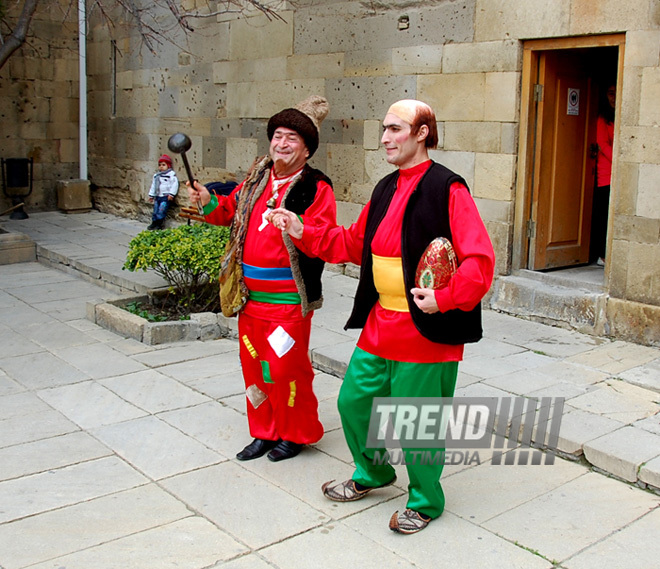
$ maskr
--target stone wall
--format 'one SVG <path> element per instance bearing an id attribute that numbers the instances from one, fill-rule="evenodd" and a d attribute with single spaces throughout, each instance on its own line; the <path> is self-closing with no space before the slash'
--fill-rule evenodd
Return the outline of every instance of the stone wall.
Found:
<path id="1" fill-rule="evenodd" d="M 66 12 L 67 1 L 51 2 L 37 11 L 27 41 L 8 61 L 0 71 L 0 157 L 5 158 L 34 158 L 33 192 L 26 200 L 26 211 L 56 209 L 56 182 L 61 179 L 71 179 L 79 176 L 78 112 L 78 63 L 77 20 L 72 23 L 71 14 Z M 22 3 L 5 2 L 9 19 L 14 21 Z M 0 190 L 0 210 L 4 211 L 11 203 Z"/>
<path id="2" fill-rule="evenodd" d="M 90 85 L 90 176 L 96 208 L 126 216 L 147 218 L 150 210 L 146 198 L 152 174 L 171 134 L 183 130 L 194 141 L 189 158 L 196 176 L 203 181 L 241 179 L 255 156 L 267 153 L 265 126 L 270 115 L 314 93 L 328 98 L 331 112 L 322 126 L 321 144 L 311 164 L 324 170 L 335 183 L 340 223 L 353 222 L 377 180 L 391 171 L 379 146 L 381 121 L 390 103 L 401 98 L 420 98 L 433 105 L 439 122 L 440 146 L 431 156 L 466 177 L 496 248 L 498 275 L 505 275 L 518 268 L 512 252 L 516 230 L 516 194 L 525 190 L 517 172 L 522 145 L 519 141 L 524 40 L 625 33 L 624 60 L 613 177 L 613 200 L 606 285 L 610 295 L 636 306 L 660 306 L 660 94 L 660 4 L 655 0 L 396 0 L 385 2 L 319 0 L 298 0 L 294 3 L 272 1 L 285 21 L 269 21 L 259 13 L 220 16 L 194 22 L 195 33 L 158 46 L 156 55 L 141 47 L 137 35 L 117 25 L 112 40 L 106 25 L 93 21 L 88 44 Z M 28 58 L 13 70 L 23 87 L 10 85 L 3 69 L 1 91 L 3 113 L 11 112 L 14 132 L 2 140 L 21 139 L 39 140 L 49 169 L 66 176 L 75 158 L 75 50 L 66 59 L 61 52 L 52 69 L 21 70 Z M 20 112 L 9 93 L 29 87 L 25 78 L 36 74 L 50 94 L 51 122 L 21 127 L 24 117 L 38 112 L 26 103 Z M 204 9 L 207 0 L 185 0 L 184 7 Z M 39 108 L 44 96 L 23 97 Z M 174 161 L 181 180 L 186 178 L 179 158 Z M 35 143 L 21 151 L 34 152 Z"/>

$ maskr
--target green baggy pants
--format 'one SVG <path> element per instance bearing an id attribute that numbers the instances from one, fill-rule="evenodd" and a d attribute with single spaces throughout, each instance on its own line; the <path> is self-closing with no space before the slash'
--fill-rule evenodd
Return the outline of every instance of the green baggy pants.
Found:
<path id="1" fill-rule="evenodd" d="M 373 398 L 381 397 L 453 397 L 458 371 L 458 362 L 426 363 L 414 363 L 394 361 L 375 356 L 356 347 L 349 364 L 338 398 L 338 406 L 346 440 L 356 465 L 353 480 L 365 486 L 374 487 L 389 483 L 395 477 L 395 469 L 389 464 L 372 463 L 377 449 L 382 454 L 386 449 L 366 448 Z M 444 509 L 445 497 L 439 481 L 444 464 L 406 464 L 409 480 L 407 508 L 420 512 L 433 518 L 439 517 Z M 431 451 L 443 449 L 414 449 L 404 448 L 405 454 L 410 455 L 409 451 Z"/>

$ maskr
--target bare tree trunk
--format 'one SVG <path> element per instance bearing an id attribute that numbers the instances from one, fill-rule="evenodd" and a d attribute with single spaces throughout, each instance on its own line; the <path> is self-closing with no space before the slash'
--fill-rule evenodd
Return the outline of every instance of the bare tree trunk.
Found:
<path id="1" fill-rule="evenodd" d="M 24 42 L 27 36 L 29 27 L 40 0 L 26 0 L 16 26 L 10 36 L 0 44 L 0 70 L 9 58 Z"/>

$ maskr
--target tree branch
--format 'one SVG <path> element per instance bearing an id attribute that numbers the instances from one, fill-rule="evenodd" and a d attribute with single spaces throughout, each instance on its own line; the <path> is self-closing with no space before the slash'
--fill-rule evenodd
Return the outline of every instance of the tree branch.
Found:
<path id="1" fill-rule="evenodd" d="M 0 45 L 0 68 L 2 68 L 11 55 L 25 42 L 31 22 L 40 0 L 26 0 L 16 26 L 5 42 Z"/>

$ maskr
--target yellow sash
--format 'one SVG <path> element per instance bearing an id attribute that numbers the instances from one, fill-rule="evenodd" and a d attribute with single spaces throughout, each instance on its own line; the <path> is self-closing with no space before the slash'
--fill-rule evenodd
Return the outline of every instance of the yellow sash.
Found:
<path id="1" fill-rule="evenodd" d="M 379 302 L 385 309 L 400 312 L 408 312 L 409 308 L 405 293 L 405 286 L 402 265 L 402 259 L 399 257 L 383 257 L 372 254 L 374 283 L 379 295 Z"/>

